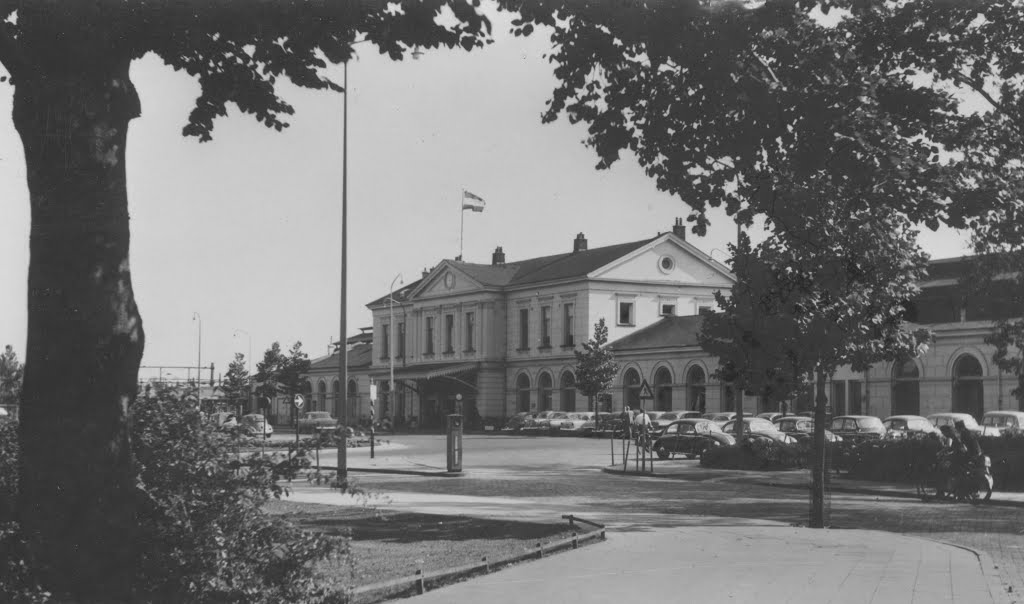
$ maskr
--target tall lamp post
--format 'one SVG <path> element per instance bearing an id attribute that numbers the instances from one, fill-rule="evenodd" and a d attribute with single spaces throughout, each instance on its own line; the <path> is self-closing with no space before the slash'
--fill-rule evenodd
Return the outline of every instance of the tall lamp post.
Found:
<path id="1" fill-rule="evenodd" d="M 197 403 L 202 409 L 201 390 L 201 338 L 202 326 L 201 315 L 197 312 L 193 312 L 193 321 L 198 321 L 198 333 L 197 356 L 197 373 L 196 377 L 197 391 Z"/>
<path id="2" fill-rule="evenodd" d="M 247 381 L 248 385 L 248 398 L 247 403 L 248 407 L 247 411 L 252 412 L 252 345 L 251 334 L 245 330 L 241 329 L 235 329 L 232 336 L 235 337 L 240 333 L 245 334 L 248 340 L 248 367 L 247 369 L 248 377 Z"/>
<path id="3" fill-rule="evenodd" d="M 349 89 L 347 68 L 349 60 L 345 60 L 343 70 L 343 138 L 342 142 L 343 152 L 342 173 L 341 248 L 340 321 L 339 360 L 339 386 L 336 394 L 341 404 L 340 417 L 342 427 L 337 455 L 338 475 L 339 479 L 347 478 L 347 433 L 349 425 L 348 417 L 347 384 L 347 344 L 346 340 L 347 324 L 347 209 L 347 124 Z"/>
<path id="4" fill-rule="evenodd" d="M 401 272 L 399 273 L 392 282 L 390 287 L 389 300 L 389 364 L 390 370 L 389 391 L 390 403 L 393 408 L 396 398 L 396 394 L 394 374 L 395 347 L 396 327 L 394 321 L 393 305 L 394 301 L 394 289 L 396 282 L 403 284 Z"/>

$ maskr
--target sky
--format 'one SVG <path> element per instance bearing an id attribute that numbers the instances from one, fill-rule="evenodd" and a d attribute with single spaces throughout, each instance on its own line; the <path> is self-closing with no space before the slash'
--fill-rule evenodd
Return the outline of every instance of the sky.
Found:
<path id="1" fill-rule="evenodd" d="M 597 171 L 597 155 L 584 145 L 585 127 L 564 120 L 542 125 L 541 115 L 556 81 L 544 56 L 551 42 L 542 32 L 525 39 L 508 35 L 508 17 L 496 17 L 494 44 L 474 52 L 431 50 L 415 61 L 392 62 L 369 44 L 356 47 L 360 56 L 349 64 L 348 193 L 348 336 L 372 324 L 366 303 L 387 293 L 392 282 L 409 283 L 443 259 L 458 255 L 462 189 L 484 198 L 484 212 L 464 212 L 464 260 L 489 264 L 494 247 L 502 245 L 508 261 L 570 251 L 577 232 L 586 234 L 590 248 L 646 238 L 670 230 L 675 218 L 690 214 L 685 202 L 660 191 L 628 156 L 608 170 Z M 273 341 L 287 349 L 298 340 L 312 359 L 326 354 L 340 330 L 342 94 L 283 86 L 280 94 L 297 109 L 289 128 L 279 133 L 234 110 L 216 122 L 212 142 L 202 143 L 180 134 L 200 87 L 190 76 L 172 70 L 151 54 L 132 64 L 131 75 L 141 99 L 142 115 L 130 124 L 127 159 L 133 285 L 147 339 L 139 379 L 155 377 L 158 367 L 213 365 L 215 375 L 223 374 L 236 351 L 252 357 L 252 370 Z M 21 143 L 9 118 L 0 123 L 0 344 L 11 344 L 23 359 L 26 336 L 29 205 Z M 719 260 L 725 259 L 736 228 L 723 213 L 712 213 L 709 236 L 687 240 Z M 965 254 L 970 246 L 960 233 L 923 231 L 920 243 L 935 259 Z M 0 87 L 0 115 L 11 115 L 12 88 Z M 187 377 L 189 369 L 163 369 L 164 376 Z M 333 65 L 326 73 L 340 83 L 343 68 Z"/>

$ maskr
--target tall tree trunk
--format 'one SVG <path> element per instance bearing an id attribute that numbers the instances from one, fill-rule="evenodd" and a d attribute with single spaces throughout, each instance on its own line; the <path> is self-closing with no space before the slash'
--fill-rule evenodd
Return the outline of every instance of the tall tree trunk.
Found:
<path id="1" fill-rule="evenodd" d="M 129 57 L 92 63 L 89 70 L 55 74 L 44 69 L 16 78 L 13 119 L 24 146 L 31 206 L 28 329 L 23 412 L 20 425 L 21 462 L 18 516 L 46 587 L 73 601 L 126 601 L 136 553 L 135 474 L 131 455 L 127 412 L 136 395 L 138 370 L 145 342 L 141 320 L 134 298 L 129 267 L 129 221 L 126 186 L 125 149 L 128 122 L 139 114 L 139 101 L 129 77 Z"/>
<path id="2" fill-rule="evenodd" d="M 812 475 L 810 520 L 808 525 L 812 528 L 824 528 L 825 461 L 825 431 L 827 399 L 825 389 L 825 372 L 819 368 L 816 373 L 816 395 L 814 413 L 814 427 L 811 476 Z"/>

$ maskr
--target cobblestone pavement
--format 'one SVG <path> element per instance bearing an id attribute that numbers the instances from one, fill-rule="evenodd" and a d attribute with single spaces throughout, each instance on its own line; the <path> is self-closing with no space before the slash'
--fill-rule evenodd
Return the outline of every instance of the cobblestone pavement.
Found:
<path id="1" fill-rule="evenodd" d="M 645 531 L 660 527 L 769 524 L 806 525 L 809 497 L 801 490 L 754 484 L 728 471 L 712 470 L 695 473 L 692 480 L 605 474 L 599 468 L 608 462 L 608 442 L 583 439 L 492 439 L 467 444 L 466 475 L 459 478 L 352 473 L 358 485 L 386 496 L 390 507 L 428 512 L 552 520 L 567 512 L 608 524 L 615 531 Z M 1024 511 L 1019 506 L 924 503 L 914 499 L 849 493 L 833 493 L 828 497 L 829 523 L 836 528 L 884 530 L 959 545 L 986 553 L 991 557 L 1010 602 L 1024 602 Z M 444 456 L 436 454 L 436 446 L 443 439 L 412 440 L 400 453 L 422 465 L 443 464 Z"/>

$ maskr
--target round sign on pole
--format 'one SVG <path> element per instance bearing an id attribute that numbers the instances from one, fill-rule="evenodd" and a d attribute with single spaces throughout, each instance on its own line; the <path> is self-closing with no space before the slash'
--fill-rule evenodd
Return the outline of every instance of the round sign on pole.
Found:
<path id="1" fill-rule="evenodd" d="M 301 409 L 304 404 L 304 398 L 299 393 L 294 395 L 293 403 L 296 409 Z"/>

